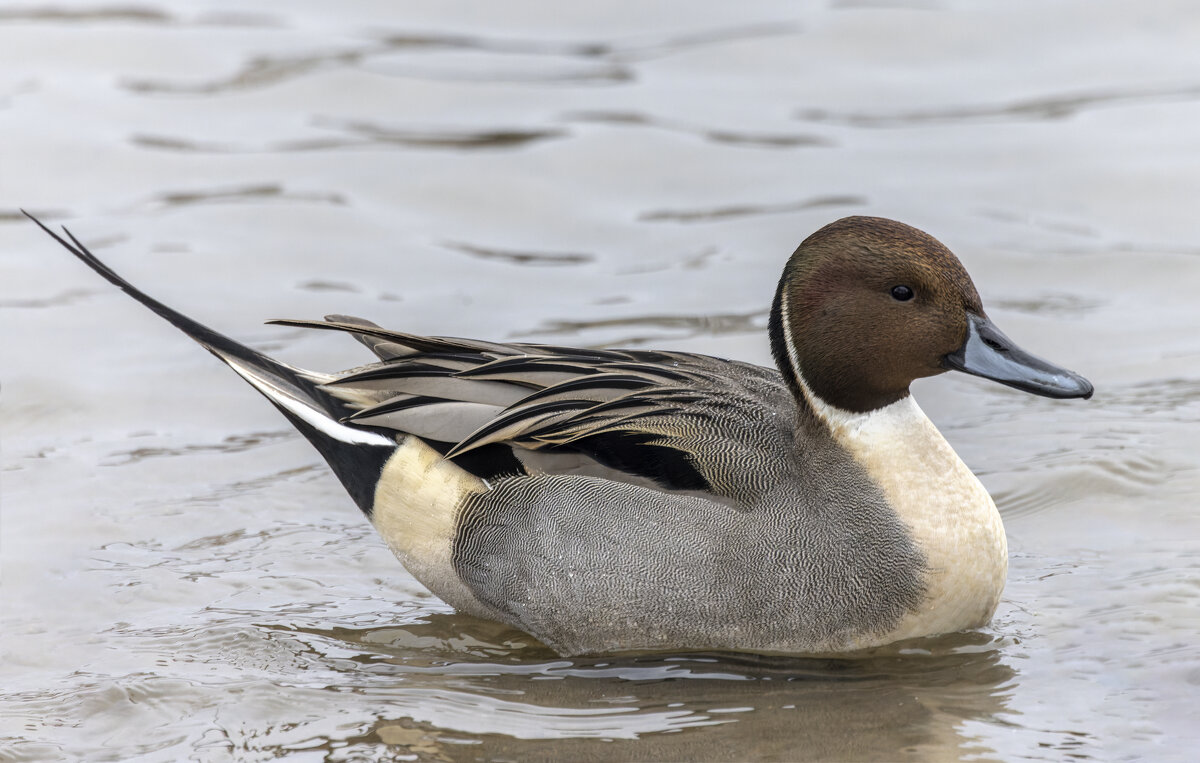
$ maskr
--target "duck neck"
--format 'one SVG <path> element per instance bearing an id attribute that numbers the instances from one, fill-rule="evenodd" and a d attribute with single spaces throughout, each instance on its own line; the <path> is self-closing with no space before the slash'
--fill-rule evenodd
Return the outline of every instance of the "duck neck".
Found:
<path id="1" fill-rule="evenodd" d="M 1008 565 L 1006 540 L 1001 519 L 992 499 L 910 395 L 876 410 L 865 412 L 846 411 L 829 404 L 812 392 L 801 374 L 796 376 L 801 398 L 831 434 L 834 440 L 856 460 L 882 491 L 888 504 L 906 526 L 925 559 L 927 595 L 922 606 L 908 615 L 889 639 L 908 638 L 981 626 L 991 618 L 1004 585 Z"/>

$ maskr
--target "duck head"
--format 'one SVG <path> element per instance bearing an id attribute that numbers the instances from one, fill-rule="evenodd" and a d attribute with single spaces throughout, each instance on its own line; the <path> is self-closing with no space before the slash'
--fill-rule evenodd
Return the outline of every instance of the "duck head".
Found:
<path id="1" fill-rule="evenodd" d="M 851 412 L 869 412 L 906 397 L 912 380 L 955 370 L 983 377 L 1021 390 L 1053 398 L 1090 398 L 1094 388 L 1085 378 L 1024 351 L 997 328 L 986 315 L 975 286 L 956 256 L 937 240 L 922 231 L 889 219 L 857 216 L 844 218 L 821 228 L 801 243 L 784 268 L 771 313 L 770 334 L 774 358 L 799 400 L 804 400 L 802 385 L 826 403 Z"/>

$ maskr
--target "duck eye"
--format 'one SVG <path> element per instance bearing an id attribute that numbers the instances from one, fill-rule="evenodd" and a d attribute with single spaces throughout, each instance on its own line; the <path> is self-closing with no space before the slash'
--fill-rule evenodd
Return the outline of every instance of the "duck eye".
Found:
<path id="1" fill-rule="evenodd" d="M 891 296 L 898 301 L 909 301 L 916 295 L 912 288 L 904 285 L 898 285 L 891 288 Z"/>

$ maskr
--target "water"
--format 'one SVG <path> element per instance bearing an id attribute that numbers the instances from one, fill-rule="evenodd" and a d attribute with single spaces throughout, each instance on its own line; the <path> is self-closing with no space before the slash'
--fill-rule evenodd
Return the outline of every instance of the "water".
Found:
<path id="1" fill-rule="evenodd" d="M 1196 705 L 1200 676 L 1200 442 L 1200 246 L 1193 208 L 1200 182 L 1200 10 L 1181 2 L 883 2 L 686 4 L 178 2 L 0 7 L 0 317 L 3 321 L 0 760 L 192 760 L 887 759 L 1189 759 L 1200 739 Z M 920 403 L 997 498 L 1009 532 L 1013 564 L 1004 600 L 990 627 L 838 661 L 697 654 L 563 660 L 518 632 L 450 613 L 392 559 L 309 447 L 231 372 L 66 256 L 17 214 L 19 205 L 71 228 L 135 283 L 225 332 L 303 366 L 334 370 L 365 358 L 355 344 L 321 333 L 261 326 L 263 319 L 350 313 L 416 332 L 572 343 L 671 347 L 768 362 L 764 312 L 785 257 L 808 232 L 845 213 L 885 214 L 929 230 L 962 256 L 997 323 L 1022 344 L 1092 378 L 1098 393 L 1089 403 L 1044 401 L 960 375 L 917 384 Z"/>

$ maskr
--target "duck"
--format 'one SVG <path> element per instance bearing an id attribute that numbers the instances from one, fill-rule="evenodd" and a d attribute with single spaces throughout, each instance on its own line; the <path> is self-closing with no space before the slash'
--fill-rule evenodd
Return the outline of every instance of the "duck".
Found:
<path id="1" fill-rule="evenodd" d="M 1009 556 L 1003 524 L 993 499 L 912 398 L 913 380 L 956 370 L 1050 399 L 1090 398 L 1094 387 L 1084 377 L 1024 351 L 995 326 L 959 258 L 930 234 L 891 219 L 853 215 L 828 224 L 806 237 L 785 264 L 770 310 L 768 332 L 776 369 L 694 353 L 640 349 L 593 349 L 409 334 L 347 315 L 270 323 L 350 334 L 373 353 L 374 361 L 340 373 L 313 372 L 285 364 L 215 331 L 150 297 L 103 263 L 64 226 L 62 235 L 29 218 L 87 266 L 207 349 L 270 401 L 317 450 L 383 540 L 413 577 L 456 611 L 518 628 L 564 656 L 688 650 L 830 655 L 982 627 L 991 620 L 1005 583 Z"/>

